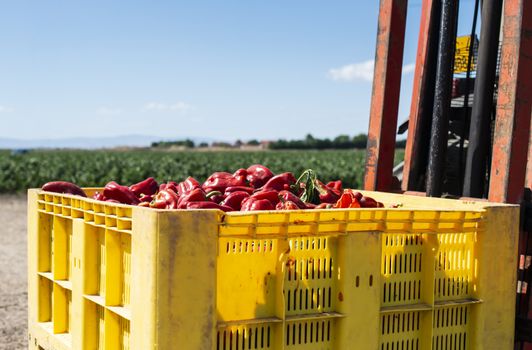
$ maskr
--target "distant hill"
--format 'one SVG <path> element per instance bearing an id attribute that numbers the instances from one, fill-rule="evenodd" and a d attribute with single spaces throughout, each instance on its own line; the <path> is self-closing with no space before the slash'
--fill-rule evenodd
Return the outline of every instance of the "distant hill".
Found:
<path id="1" fill-rule="evenodd" d="M 90 149 L 103 148 L 126 147 L 148 147 L 154 142 L 169 140 L 183 139 L 187 137 L 166 138 L 157 136 L 141 135 L 123 135 L 112 137 L 83 137 L 69 138 L 47 139 L 22 139 L 0 138 L 0 149 L 22 149 L 45 148 L 73 148 Z M 213 139 L 188 137 L 196 143 L 206 142 L 210 143 L 214 141 Z"/>

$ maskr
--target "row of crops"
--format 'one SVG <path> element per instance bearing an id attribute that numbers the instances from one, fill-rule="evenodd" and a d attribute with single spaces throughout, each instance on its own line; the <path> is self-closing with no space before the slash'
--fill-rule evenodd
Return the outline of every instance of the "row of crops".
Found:
<path id="1" fill-rule="evenodd" d="M 313 168 L 324 181 L 342 179 L 346 186 L 355 188 L 360 186 L 363 178 L 365 157 L 365 151 L 357 150 L 313 151 L 278 151 L 244 152 L 233 151 L 219 152 L 172 152 L 145 150 L 111 151 L 33 151 L 23 154 L 13 154 L 8 151 L 0 151 L 0 193 L 22 192 L 29 188 L 39 187 L 46 182 L 59 179 L 76 183 L 83 187 L 102 186 L 112 180 L 125 184 L 134 183 L 150 176 L 155 177 L 158 181 L 181 180 L 191 175 L 202 181 L 214 171 L 233 171 L 242 167 L 246 168 L 251 164 L 260 163 L 270 168 L 273 172 L 291 171 L 297 174 L 308 168 Z M 396 153 L 396 163 L 402 159 L 403 151 Z"/>

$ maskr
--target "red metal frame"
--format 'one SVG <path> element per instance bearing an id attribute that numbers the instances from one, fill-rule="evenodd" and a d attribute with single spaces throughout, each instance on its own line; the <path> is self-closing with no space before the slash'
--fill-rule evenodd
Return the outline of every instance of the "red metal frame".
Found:
<path id="1" fill-rule="evenodd" d="M 526 170 L 526 177 L 525 186 L 531 189 L 532 189 L 532 123 L 530 126 L 530 134 L 528 142 L 528 158 Z"/>
<path id="2" fill-rule="evenodd" d="M 428 52 L 428 46 L 430 31 L 430 23 L 434 0 L 426 0 L 422 2 L 421 18 L 418 42 L 417 53 L 412 95 L 410 115 L 408 129 L 408 135 L 406 144 L 403 171 L 402 189 L 405 191 L 410 189 L 414 186 L 410 183 L 411 179 L 411 173 L 416 166 L 418 150 L 421 145 L 419 141 L 419 135 L 418 122 L 422 113 L 421 98 L 421 92 L 424 85 L 425 77 L 425 71 Z"/>
<path id="3" fill-rule="evenodd" d="M 506 0 L 504 6 L 504 19 L 497 107 L 489 192 L 490 201 L 514 203 L 519 203 L 522 197 L 526 174 L 531 113 L 532 91 L 532 34 L 532 0 Z"/>
<path id="4" fill-rule="evenodd" d="M 370 117 L 364 186 L 365 190 L 375 190 L 388 191 L 392 189 L 392 175 L 395 145 L 399 99 L 403 59 L 404 41 L 408 0 L 381 0 L 380 6 L 374 76 Z"/>
<path id="5" fill-rule="evenodd" d="M 532 188 L 532 133 L 531 116 L 532 92 L 532 0 L 505 0 L 503 14 L 503 31 L 497 105 L 489 190 L 489 201 L 520 203 L 525 185 Z M 364 188 L 370 190 L 390 191 L 392 182 L 392 174 L 404 41 L 407 0 L 381 0 L 372 101 L 371 106 L 365 179 Z M 424 146 L 419 139 L 419 122 L 422 112 L 421 93 L 425 80 L 430 30 L 430 20 L 435 0 L 423 0 L 411 109 L 403 175 L 402 189 L 406 191 L 412 188 L 412 171 L 416 166 L 418 149 Z M 519 313 L 532 319 L 532 313 L 529 309 L 531 292 L 524 299 L 518 295 Z M 532 249 L 532 240 L 528 240 L 528 234 L 521 233 L 519 254 L 528 254 Z M 526 349 L 532 349 L 532 344 L 521 344 Z M 405 193 L 424 195 L 418 191 Z M 527 242 L 530 249 L 526 250 Z"/>

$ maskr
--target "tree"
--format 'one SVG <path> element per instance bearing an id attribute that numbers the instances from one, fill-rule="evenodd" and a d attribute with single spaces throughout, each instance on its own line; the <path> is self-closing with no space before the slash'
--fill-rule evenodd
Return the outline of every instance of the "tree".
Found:
<path id="1" fill-rule="evenodd" d="M 254 139 L 250 140 L 247 143 L 247 145 L 253 146 L 257 146 L 261 144 L 260 143 L 258 140 Z"/>

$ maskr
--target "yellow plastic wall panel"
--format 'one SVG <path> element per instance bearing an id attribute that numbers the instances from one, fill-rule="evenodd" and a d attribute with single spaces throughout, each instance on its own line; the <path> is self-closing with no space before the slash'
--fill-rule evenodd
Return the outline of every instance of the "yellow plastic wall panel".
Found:
<path id="1" fill-rule="evenodd" d="M 217 280 L 217 306 L 218 320 L 223 321 L 248 320 L 259 318 L 276 317 L 276 283 L 282 283 L 282 276 L 277 276 L 276 267 L 280 255 L 278 239 L 239 239 L 221 238 L 218 245 L 217 272 L 216 276 Z"/>
<path id="2" fill-rule="evenodd" d="M 405 311 L 407 312 L 385 313 L 380 316 L 380 345 L 377 349 L 386 350 L 397 349 L 418 350 L 431 349 L 430 337 L 431 333 L 431 322 L 430 311 Z"/>
<path id="3" fill-rule="evenodd" d="M 470 308 L 475 306 L 464 305 L 462 306 L 456 306 L 436 308 L 433 312 L 433 326 L 432 349 L 437 350 L 445 350 L 449 349 L 458 350 L 465 350 L 475 348 L 472 346 L 471 325 L 471 317 Z"/>
<path id="4" fill-rule="evenodd" d="M 336 283 L 338 279 L 337 250 L 337 239 L 330 237 L 303 237 L 289 240 L 290 251 L 285 264 L 286 268 L 284 280 L 285 316 L 312 314 L 334 311 L 336 302 Z"/>
<path id="5" fill-rule="evenodd" d="M 435 279 L 434 284 L 435 300 L 438 301 L 464 299 L 471 297 L 473 289 L 473 280 L 474 270 L 476 263 L 474 259 L 474 244 L 476 237 L 476 233 L 450 233 L 448 234 L 439 234 L 437 238 L 437 243 L 435 267 Z"/>
<path id="6" fill-rule="evenodd" d="M 343 316 L 335 321 L 334 349 L 378 349 L 380 332 L 378 333 L 380 321 L 378 317 L 381 305 L 381 275 L 380 271 L 381 259 L 381 243 L 382 235 L 376 232 L 369 232 L 341 236 L 337 237 L 337 269 L 336 273 L 338 277 L 336 292 L 333 296 L 335 303 L 335 311 Z"/>
<path id="7" fill-rule="evenodd" d="M 387 204 L 402 204 L 401 208 L 235 213 L 224 214 L 218 211 L 167 211 L 100 202 L 87 198 L 30 190 L 28 196 L 28 321 L 31 349 L 202 349 L 215 350 L 266 349 L 453 349 L 512 349 L 516 275 L 518 207 L 491 203 L 428 198 L 373 192 L 368 194 Z"/>
<path id="8" fill-rule="evenodd" d="M 475 270 L 477 283 L 472 292 L 475 297 L 483 301 L 473 312 L 473 334 L 474 338 L 473 349 L 509 349 L 513 347 L 515 308 L 516 272 L 510 266 L 517 266 L 518 246 L 518 235 L 519 211 L 517 207 L 500 206 L 489 204 L 486 209 L 483 230 L 478 233 L 476 243 L 475 255 L 477 260 Z"/>
<path id="9" fill-rule="evenodd" d="M 264 323 L 259 324 L 242 326 L 231 326 L 218 330 L 216 336 L 216 349 L 223 350 L 250 349 L 258 349 L 269 350 L 273 349 L 275 334 L 277 326 L 273 324 Z"/>
<path id="10" fill-rule="evenodd" d="M 299 350 L 308 349 L 333 349 L 334 341 L 335 328 L 337 320 L 333 319 L 325 319 L 321 320 L 313 320 L 293 322 L 287 322 L 285 336 L 285 349 L 295 349 Z"/>

